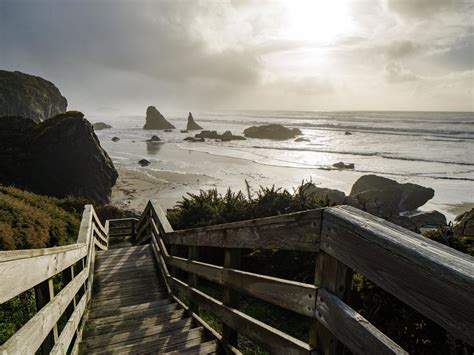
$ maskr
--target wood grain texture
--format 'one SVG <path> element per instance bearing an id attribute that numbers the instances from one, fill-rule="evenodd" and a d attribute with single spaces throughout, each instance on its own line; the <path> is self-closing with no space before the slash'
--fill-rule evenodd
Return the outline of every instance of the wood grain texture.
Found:
<path id="1" fill-rule="evenodd" d="M 84 294 L 81 299 L 77 305 L 73 313 L 64 327 L 56 343 L 50 353 L 51 354 L 66 354 L 69 347 L 79 325 L 87 304 L 86 296 Z"/>
<path id="2" fill-rule="evenodd" d="M 0 350 L 5 351 L 12 354 L 17 353 L 34 354 L 42 343 L 45 338 L 53 328 L 65 310 L 87 278 L 88 269 L 84 269 L 66 286 L 55 296 L 53 300 L 46 305 L 37 313 L 0 348 Z"/>
<path id="3" fill-rule="evenodd" d="M 443 327 L 455 336 L 474 346 L 474 297 L 474 258 L 369 214 L 344 205 L 344 207 L 327 208 L 324 212 L 321 249 L 367 277 L 376 284 Z"/>
<path id="4" fill-rule="evenodd" d="M 85 244 L 81 243 L 62 247 L 36 250 L 30 250 L 32 257 L 25 257 L 28 253 L 27 249 L 21 253 L 15 253 L 15 259 L 10 254 L 4 258 L 10 261 L 0 262 L 0 284 L 9 286 L 0 288 L 0 304 L 5 302 L 17 295 L 37 285 L 69 267 L 87 255 L 87 248 Z"/>
<path id="5" fill-rule="evenodd" d="M 326 289 L 323 288 L 318 290 L 316 313 L 317 319 L 354 353 L 361 354 L 376 354 L 380 355 L 397 354 L 408 354 L 403 349 L 377 329 L 363 317 Z"/>
<path id="6" fill-rule="evenodd" d="M 272 217 L 250 220 L 187 230 L 176 231 L 163 236 L 164 240 L 167 244 L 194 246 L 205 246 L 225 248 L 255 248 L 284 250 L 317 251 L 319 250 L 321 216 L 323 211 L 319 209 Z"/>
<path id="7" fill-rule="evenodd" d="M 309 345 L 286 334 L 235 309 L 230 307 L 198 290 L 190 287 L 185 283 L 175 278 L 170 277 L 170 284 L 173 290 L 193 299 L 200 307 L 215 315 L 223 322 L 231 328 L 272 352 L 284 354 L 307 354 L 311 350 Z"/>
<path id="8" fill-rule="evenodd" d="M 218 266 L 201 262 L 192 261 L 182 258 L 169 256 L 167 259 L 167 263 L 187 272 L 193 273 L 203 278 L 222 285 L 225 281 L 228 286 L 252 296 L 295 312 L 310 317 L 314 317 L 316 295 L 317 287 L 313 285 L 272 277 Z"/>

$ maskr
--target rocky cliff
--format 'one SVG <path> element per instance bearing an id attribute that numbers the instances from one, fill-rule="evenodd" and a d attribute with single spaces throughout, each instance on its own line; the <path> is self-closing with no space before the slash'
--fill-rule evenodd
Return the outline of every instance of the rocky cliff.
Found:
<path id="1" fill-rule="evenodd" d="M 66 111 L 67 106 L 67 102 L 66 98 L 62 96 L 58 88 L 52 83 L 39 77 L 23 73 L 17 71 L 13 72 L 0 70 L 0 116 L 10 115 L 30 118 L 36 122 L 40 122 Z"/>
<path id="2" fill-rule="evenodd" d="M 169 129 L 175 129 L 175 126 L 174 126 L 166 120 L 162 114 L 153 106 L 149 106 L 147 109 L 146 114 L 146 122 L 143 128 L 144 129 L 160 130 Z"/>
<path id="3" fill-rule="evenodd" d="M 45 195 L 62 197 L 71 195 L 85 197 L 102 203 L 107 202 L 118 175 L 110 158 L 100 145 L 91 125 L 80 112 L 66 112 L 39 124 L 25 118 L 8 116 L 0 117 L 0 184 L 11 185 Z"/>

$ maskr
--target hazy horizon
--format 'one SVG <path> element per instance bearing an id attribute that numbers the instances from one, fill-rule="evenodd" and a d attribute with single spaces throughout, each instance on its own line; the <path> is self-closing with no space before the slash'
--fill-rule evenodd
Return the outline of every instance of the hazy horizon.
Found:
<path id="1" fill-rule="evenodd" d="M 89 112 L 143 113 L 148 105 L 155 105 L 161 111 L 293 111 L 425 111 L 474 112 L 474 3 L 469 1 L 425 0 L 401 0 L 269 1 L 233 0 L 217 2 L 209 1 L 91 1 L 71 2 L 56 0 L 0 0 L 0 69 L 17 70 L 42 77 L 55 83 L 69 102 L 68 108 Z"/>

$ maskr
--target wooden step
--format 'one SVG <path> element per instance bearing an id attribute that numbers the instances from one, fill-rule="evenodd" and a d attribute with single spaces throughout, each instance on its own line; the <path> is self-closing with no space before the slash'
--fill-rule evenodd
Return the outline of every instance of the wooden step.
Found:
<path id="1" fill-rule="evenodd" d="M 91 305 L 92 309 L 103 308 L 112 308 L 129 306 L 143 302 L 150 302 L 159 300 L 164 299 L 169 297 L 166 293 L 162 292 L 151 292 L 147 293 L 134 293 L 136 294 L 126 296 L 120 295 L 116 298 L 103 298 L 93 297 Z"/>
<path id="2" fill-rule="evenodd" d="M 161 337 L 151 336 L 147 336 L 142 338 L 134 339 L 120 343 L 94 349 L 87 351 L 87 354 L 107 354 L 111 352 L 115 352 L 123 354 L 131 354 L 157 352 L 164 352 L 176 350 L 186 347 L 196 346 L 202 343 L 205 339 L 205 334 L 203 326 L 182 332 L 179 328 L 172 331 Z"/>
<path id="3" fill-rule="evenodd" d="M 90 317 L 88 320 L 88 324 L 91 326 L 95 326 L 103 324 L 126 321 L 134 319 L 138 319 L 148 317 L 159 316 L 162 314 L 170 312 L 175 311 L 179 308 L 177 304 L 172 303 L 167 305 L 158 306 L 155 308 L 150 308 L 122 314 L 118 314 L 110 316 L 98 318 L 94 318 Z"/>
<path id="4" fill-rule="evenodd" d="M 101 257 L 109 255 L 113 255 L 121 253 L 139 252 L 142 251 L 150 250 L 151 246 L 150 244 L 145 244 L 147 245 L 129 246 L 120 248 L 112 249 L 114 250 L 101 251 L 97 251 L 97 256 L 95 257 Z"/>
<path id="5" fill-rule="evenodd" d="M 157 274 L 154 266 L 144 268 L 140 268 L 136 270 L 127 271 L 123 272 L 114 272 L 97 274 L 94 280 L 100 284 L 104 282 L 118 281 L 125 280 L 135 279 L 137 276 L 144 277 L 156 278 Z"/>
<path id="6" fill-rule="evenodd" d="M 151 324 L 142 325 L 133 329 L 124 329 L 117 331 L 110 331 L 107 336 L 101 335 L 87 337 L 85 340 L 85 345 L 87 349 L 101 348 L 116 345 L 120 346 L 128 344 L 131 342 L 148 337 L 154 337 L 158 338 L 166 336 L 174 331 L 185 332 L 190 330 L 192 326 L 192 318 L 187 318 L 185 319 L 181 319 L 177 321 L 155 325 Z"/>
<path id="7" fill-rule="evenodd" d="M 170 352 L 163 353 L 169 355 L 190 354 L 213 354 L 217 353 L 218 349 L 218 344 L 217 340 L 212 340 L 200 344 L 196 346 L 192 346 L 187 348 L 180 348 L 179 350 L 175 350 Z"/>
<path id="8" fill-rule="evenodd" d="M 94 336 L 104 334 L 108 334 L 117 331 L 117 332 L 129 329 L 139 329 L 140 327 L 144 327 L 148 325 L 157 325 L 165 323 L 169 323 L 177 321 L 183 319 L 185 312 L 182 308 L 177 310 L 172 310 L 168 312 L 163 312 L 158 315 L 153 315 L 153 316 L 134 319 L 127 319 L 123 321 L 110 322 L 105 324 L 99 324 L 95 326 L 88 323 L 84 334 L 84 338 L 87 338 L 89 336 Z"/>
<path id="9" fill-rule="evenodd" d="M 120 291 L 108 293 L 95 293 L 92 299 L 92 303 L 97 302 L 103 302 L 105 301 L 112 302 L 131 299 L 142 296 L 148 297 L 148 296 L 152 297 L 153 296 L 159 298 L 163 298 L 167 297 L 167 292 L 163 289 L 158 289 L 142 288 L 144 289 L 133 290 L 121 292 Z"/>
<path id="10" fill-rule="evenodd" d="M 138 275 L 132 279 L 120 280 L 116 280 L 104 281 L 98 282 L 94 285 L 96 289 L 102 289 L 106 287 L 113 287 L 111 286 L 121 287 L 124 285 L 134 285 L 143 284 L 143 285 L 155 283 L 155 284 L 161 281 L 158 276 L 156 272 L 152 274 Z"/>
<path id="11" fill-rule="evenodd" d="M 156 307 L 172 304 L 171 298 L 162 299 L 157 301 L 140 303 L 128 306 L 123 307 L 111 308 L 107 307 L 96 309 L 90 314 L 90 318 L 92 319 L 106 317 L 114 315 L 121 315 L 149 309 L 158 308 Z"/>
<path id="12" fill-rule="evenodd" d="M 166 289 L 164 285 L 161 285 L 156 282 L 148 284 L 130 284 L 125 287 L 117 287 L 113 286 L 109 287 L 95 288 L 93 294 L 93 298 L 102 299 L 112 299 L 120 297 L 123 295 L 125 297 L 138 294 L 149 293 L 162 292 L 166 292 Z"/>
<path id="13" fill-rule="evenodd" d="M 95 271 L 97 273 L 99 273 L 113 271 L 120 269 L 121 270 L 126 270 L 138 268 L 143 266 L 156 265 L 156 264 L 153 258 L 148 258 L 150 259 L 144 259 L 127 261 L 115 263 L 112 265 L 106 265 L 96 264 Z"/>

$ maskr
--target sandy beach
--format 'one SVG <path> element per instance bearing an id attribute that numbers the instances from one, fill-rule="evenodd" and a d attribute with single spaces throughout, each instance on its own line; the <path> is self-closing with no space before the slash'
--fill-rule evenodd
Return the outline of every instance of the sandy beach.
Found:
<path id="1" fill-rule="evenodd" d="M 348 194 L 353 184 L 362 174 L 350 170 L 328 171 L 315 168 L 299 168 L 267 165 L 263 165 L 246 159 L 218 155 L 187 149 L 176 143 L 162 143 L 159 148 L 159 154 L 150 157 L 151 164 L 147 167 L 131 167 L 115 159 L 115 164 L 119 173 L 119 178 L 113 190 L 111 202 L 120 207 L 141 212 L 149 199 L 156 199 L 164 209 L 172 208 L 186 193 L 196 193 L 202 190 L 217 188 L 219 192 L 225 192 L 229 187 L 236 191 L 246 189 L 245 180 L 249 181 L 252 191 L 258 190 L 259 186 L 273 186 L 282 187 L 291 191 L 305 180 L 310 180 L 319 186 L 341 190 Z M 472 201 L 464 201 L 460 196 L 469 196 L 468 192 L 462 192 L 462 182 L 421 178 L 404 178 L 396 177 L 397 181 L 415 183 L 435 189 L 435 197 L 422 207 L 423 210 L 438 210 L 445 214 L 448 220 L 453 220 L 455 216 L 473 207 Z M 119 144 L 128 145 L 127 149 L 132 152 L 136 152 L 136 162 L 142 156 L 139 152 L 144 149 L 142 142 L 134 142 L 120 141 Z"/>

